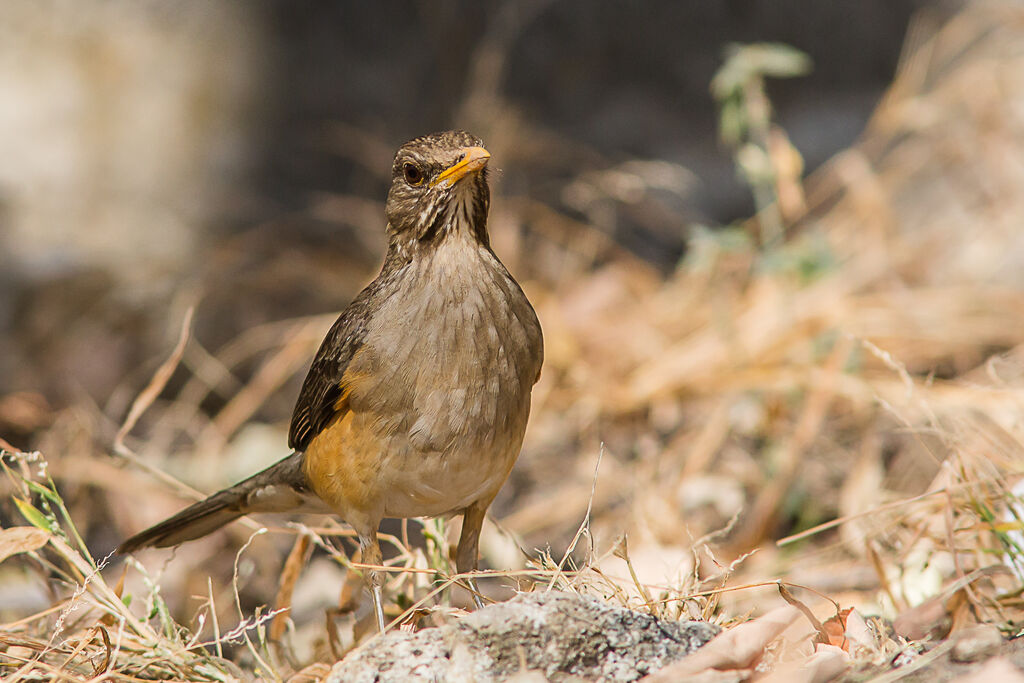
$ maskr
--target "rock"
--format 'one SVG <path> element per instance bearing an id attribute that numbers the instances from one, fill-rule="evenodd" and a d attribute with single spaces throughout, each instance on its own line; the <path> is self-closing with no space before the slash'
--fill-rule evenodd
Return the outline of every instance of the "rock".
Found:
<path id="1" fill-rule="evenodd" d="M 950 657 L 954 662 L 968 663 L 986 659 L 997 653 L 1004 642 L 1003 636 L 996 626 L 989 624 L 982 624 L 960 633 L 951 650 Z"/>
<path id="2" fill-rule="evenodd" d="M 486 607 L 450 624 L 413 633 L 391 632 L 354 651 L 334 666 L 327 680 L 331 683 L 386 683 L 390 681 L 427 681 L 446 680 L 503 681 L 520 675 L 520 680 L 570 681 L 579 678 L 596 681 L 634 681 L 693 652 L 717 634 L 720 628 L 703 622 L 671 622 L 571 593 L 549 592 L 518 595 L 510 601 Z"/>
<path id="3" fill-rule="evenodd" d="M 971 673 L 955 679 L 954 683 L 1024 683 L 1024 673 L 1006 658 L 1001 657 L 990 660 L 981 668 Z"/>

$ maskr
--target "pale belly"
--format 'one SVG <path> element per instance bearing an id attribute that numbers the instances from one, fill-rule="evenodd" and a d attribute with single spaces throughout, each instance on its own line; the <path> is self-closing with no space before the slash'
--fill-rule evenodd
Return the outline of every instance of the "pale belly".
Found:
<path id="1" fill-rule="evenodd" d="M 489 500 L 494 497 L 505 481 L 517 457 L 521 444 L 521 438 L 507 443 L 502 451 L 491 450 L 459 449 L 444 453 L 415 454 L 396 449 L 387 459 L 382 473 L 379 492 L 383 500 L 383 517 L 439 516 L 457 512 L 480 500 Z"/>

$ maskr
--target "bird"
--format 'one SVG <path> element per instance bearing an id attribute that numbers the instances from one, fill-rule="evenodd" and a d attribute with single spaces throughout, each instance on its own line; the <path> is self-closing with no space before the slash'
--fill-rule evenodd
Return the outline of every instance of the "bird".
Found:
<path id="1" fill-rule="evenodd" d="M 395 156 L 385 206 L 387 249 L 380 273 L 347 306 L 327 333 L 304 380 L 290 422 L 288 445 L 292 452 L 272 466 L 125 540 L 116 550 L 123 555 L 147 547 L 171 547 L 206 535 L 242 516 L 258 512 L 325 512 L 342 518 L 357 535 L 379 631 L 385 631 L 382 598 L 381 551 L 376 532 L 383 518 L 463 516 L 456 554 L 457 571 L 469 574 L 477 570 L 479 539 L 485 515 L 519 456 L 530 411 L 532 389 L 540 376 L 544 353 L 542 329 L 532 304 L 491 248 L 487 224 L 490 201 L 487 150 L 480 139 L 464 131 L 448 131 L 419 137 L 402 145 Z M 474 588 L 475 606 L 483 606 Z"/>

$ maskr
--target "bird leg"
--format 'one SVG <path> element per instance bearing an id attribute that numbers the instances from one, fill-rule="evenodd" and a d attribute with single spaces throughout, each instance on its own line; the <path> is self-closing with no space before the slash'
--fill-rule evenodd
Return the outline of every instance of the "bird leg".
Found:
<path id="1" fill-rule="evenodd" d="M 464 510 L 462 528 L 456 554 L 456 564 L 459 574 L 474 572 L 478 569 L 478 552 L 480 535 L 487 508 L 491 501 L 482 502 L 478 501 Z M 484 606 L 475 581 L 471 576 L 466 578 L 473 596 L 474 603 L 478 609 Z"/>
<path id="2" fill-rule="evenodd" d="M 384 633 L 385 629 L 382 596 L 382 588 L 383 576 L 379 570 L 371 569 L 363 569 L 364 577 L 370 589 L 378 628 L 380 633 Z M 358 533 L 360 548 L 360 564 L 381 566 L 382 560 L 382 555 L 375 528 L 371 533 Z"/>

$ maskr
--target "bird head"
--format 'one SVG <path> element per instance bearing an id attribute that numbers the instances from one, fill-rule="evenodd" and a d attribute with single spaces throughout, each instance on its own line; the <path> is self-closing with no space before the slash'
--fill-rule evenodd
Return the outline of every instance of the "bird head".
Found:
<path id="1" fill-rule="evenodd" d="M 417 138 L 406 143 L 397 152 L 393 166 L 391 187 L 387 196 L 386 212 L 390 231 L 405 242 L 427 242 L 444 238 L 459 231 L 465 231 L 486 246 L 488 242 L 486 223 L 490 197 L 485 168 L 490 156 L 479 138 L 462 131 L 446 131 Z"/>

